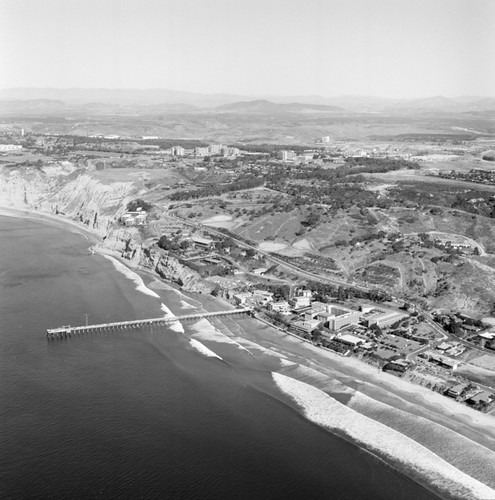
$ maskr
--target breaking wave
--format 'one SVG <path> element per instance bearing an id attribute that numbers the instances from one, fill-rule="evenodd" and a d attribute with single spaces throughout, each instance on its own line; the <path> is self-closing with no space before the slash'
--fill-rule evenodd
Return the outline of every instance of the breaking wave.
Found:
<path id="1" fill-rule="evenodd" d="M 190 339 L 190 345 L 196 350 L 202 354 L 208 357 L 211 357 L 216 358 L 222 360 L 222 358 L 198 341 L 194 339 Z"/>
<path id="2" fill-rule="evenodd" d="M 115 269 L 124 275 L 129 279 L 134 282 L 136 290 L 141 292 L 152 297 L 160 299 L 160 297 L 157 293 L 145 286 L 144 282 L 140 276 L 135 272 L 131 270 L 123 264 L 117 259 L 110 255 L 102 254 L 103 257 L 111 261 L 114 265 Z"/>
<path id="3" fill-rule="evenodd" d="M 437 488 L 459 498 L 472 499 L 495 499 L 495 490 L 464 473 L 434 453 L 424 446 L 419 444 L 412 439 L 390 428 L 343 405 L 324 392 L 312 386 L 300 381 L 278 373 L 272 373 L 273 378 L 279 389 L 290 396 L 303 410 L 307 418 L 313 422 L 327 429 L 342 432 L 356 442 L 397 464 L 412 472 L 411 476 L 415 476 L 429 482 Z"/>
<path id="4" fill-rule="evenodd" d="M 248 351 L 246 348 L 228 336 L 224 334 L 212 325 L 204 318 L 203 318 L 190 327 L 195 332 L 193 336 L 201 340 L 204 340 L 212 342 L 231 344 L 234 345 L 240 349 Z"/>
<path id="5" fill-rule="evenodd" d="M 168 324 L 167 327 L 173 331 L 179 333 L 184 333 L 185 331 L 182 324 L 178 321 Z M 165 304 L 161 303 L 161 310 L 166 314 L 163 316 L 168 317 L 175 316 L 172 312 Z"/>

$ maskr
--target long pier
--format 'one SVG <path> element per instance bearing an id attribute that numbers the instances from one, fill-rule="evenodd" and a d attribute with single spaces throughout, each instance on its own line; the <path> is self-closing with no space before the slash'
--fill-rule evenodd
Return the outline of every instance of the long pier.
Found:
<path id="1" fill-rule="evenodd" d="M 179 316 L 167 316 L 156 318 L 107 323 L 79 326 L 74 327 L 70 325 L 52 329 L 48 329 L 46 334 L 48 339 L 56 339 L 65 338 L 80 334 L 97 332 L 103 330 L 110 330 L 136 328 L 152 325 L 167 325 L 175 322 L 195 320 L 239 315 L 250 313 L 253 309 L 251 308 L 242 308 L 238 309 L 232 309 L 223 311 L 199 313 Z"/>

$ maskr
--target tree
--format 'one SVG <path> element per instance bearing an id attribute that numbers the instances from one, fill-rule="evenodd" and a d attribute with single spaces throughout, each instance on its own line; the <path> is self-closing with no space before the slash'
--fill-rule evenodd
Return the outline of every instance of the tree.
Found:
<path id="1" fill-rule="evenodd" d="M 169 250 L 172 249 L 173 244 L 171 240 L 165 235 L 164 235 L 158 240 L 157 244 L 159 247 L 165 250 Z"/>
<path id="2" fill-rule="evenodd" d="M 322 339 L 322 330 L 318 328 L 317 328 L 312 332 L 311 337 L 312 341 L 316 344 L 320 343 Z"/>
<path id="3" fill-rule="evenodd" d="M 246 250 L 246 256 L 250 258 L 254 257 L 256 255 L 256 251 L 254 249 L 250 248 L 249 248 L 247 249 Z"/>

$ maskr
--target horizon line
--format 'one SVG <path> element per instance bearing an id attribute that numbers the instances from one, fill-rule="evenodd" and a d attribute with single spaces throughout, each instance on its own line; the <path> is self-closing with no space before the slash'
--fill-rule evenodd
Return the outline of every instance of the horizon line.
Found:
<path id="1" fill-rule="evenodd" d="M 247 94 L 228 92 L 210 92 L 172 89 L 164 87 L 149 87 L 145 88 L 131 87 L 62 87 L 44 86 L 42 87 L 0 87 L 0 91 L 25 90 L 54 90 L 58 91 L 77 90 L 124 91 L 162 91 L 209 96 L 218 96 L 223 95 L 237 97 L 257 98 L 264 97 L 286 98 L 295 97 L 302 97 L 306 98 L 311 97 L 327 99 L 338 98 L 369 98 L 399 100 L 418 100 L 438 97 L 450 99 L 463 98 L 477 98 L 481 99 L 488 98 L 495 98 L 495 95 L 464 94 L 458 95 L 431 94 L 420 96 L 407 96 L 396 97 L 384 96 L 373 94 L 342 94 L 326 95 L 310 93 L 306 94 L 273 94 L 269 93 L 261 94 Z"/>

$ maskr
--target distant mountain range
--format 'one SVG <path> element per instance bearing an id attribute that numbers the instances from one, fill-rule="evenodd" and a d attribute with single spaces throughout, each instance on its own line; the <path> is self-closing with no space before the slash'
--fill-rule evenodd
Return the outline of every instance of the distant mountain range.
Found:
<path id="1" fill-rule="evenodd" d="M 309 114 L 333 113 L 337 114 L 356 113 L 409 114 L 426 113 L 473 113 L 485 116 L 492 116 L 495 111 L 495 98 L 485 97 L 464 96 L 453 98 L 438 96 L 421 99 L 391 99 L 368 96 L 342 96 L 329 98 L 315 95 L 309 96 L 244 96 L 232 94 L 205 94 L 159 89 L 92 89 L 15 88 L 11 89 L 0 89 L 0 114 L 59 114 L 63 113 L 98 114 L 121 113 L 125 114 L 194 113 L 280 114 L 286 113 Z"/>
<path id="2" fill-rule="evenodd" d="M 277 103 L 263 99 L 262 100 L 244 101 L 226 104 L 219 106 L 214 109 L 218 112 L 243 113 L 263 114 L 270 113 L 278 114 L 279 113 L 330 113 L 347 112 L 343 107 L 321 104 L 315 104 L 294 102 L 290 103 Z"/>

